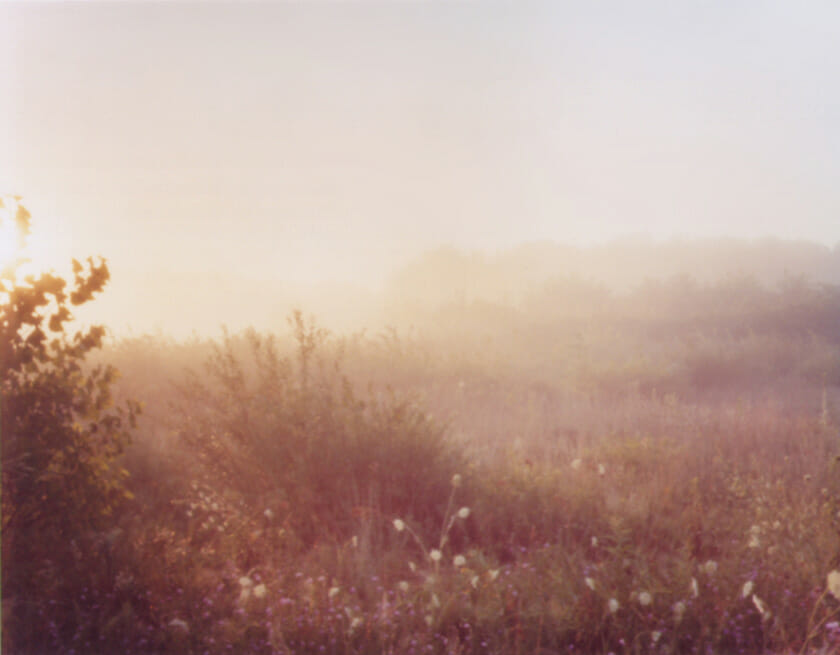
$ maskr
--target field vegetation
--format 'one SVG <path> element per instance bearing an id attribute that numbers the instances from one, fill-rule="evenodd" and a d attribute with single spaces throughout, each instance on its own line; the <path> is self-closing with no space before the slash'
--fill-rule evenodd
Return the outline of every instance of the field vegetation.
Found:
<path id="1" fill-rule="evenodd" d="M 3 379 L 3 650 L 10 653 L 328 653 L 332 654 L 687 653 L 840 652 L 840 438 L 840 288 L 789 277 L 774 287 L 745 276 L 706 283 L 671 277 L 619 293 L 579 277 L 548 280 L 514 303 L 464 298 L 399 310 L 412 318 L 369 333 L 333 334 L 300 311 L 275 331 L 245 330 L 215 339 L 174 340 L 161 335 L 108 340 L 97 330 L 77 338 L 64 333 L 62 306 L 87 302 L 104 287 L 108 272 L 90 261 L 75 280 L 80 295 L 65 294 L 56 282 L 17 286 L 5 277 Z M 36 311 L 20 322 L 25 301 L 52 310 L 42 321 Z M 44 301 L 20 288 L 50 289 Z"/>

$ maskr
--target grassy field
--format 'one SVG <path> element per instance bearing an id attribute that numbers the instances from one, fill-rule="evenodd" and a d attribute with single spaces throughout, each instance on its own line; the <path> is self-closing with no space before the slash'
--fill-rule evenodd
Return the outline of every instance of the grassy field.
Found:
<path id="1" fill-rule="evenodd" d="M 250 331 L 213 341 L 144 337 L 113 342 L 100 356 L 123 372 L 117 394 L 146 404 L 132 447 L 123 456 L 130 494 L 106 531 L 81 531 L 66 543 L 49 544 L 55 554 L 3 598 L 4 651 L 27 653 L 727 653 L 840 651 L 840 602 L 828 588 L 830 572 L 839 567 L 840 489 L 838 434 L 837 343 L 810 333 L 628 329 L 621 321 L 549 327 L 526 321 L 476 331 L 472 322 L 454 320 L 446 335 L 429 330 L 334 336 L 295 313 L 288 329 L 271 336 Z"/>

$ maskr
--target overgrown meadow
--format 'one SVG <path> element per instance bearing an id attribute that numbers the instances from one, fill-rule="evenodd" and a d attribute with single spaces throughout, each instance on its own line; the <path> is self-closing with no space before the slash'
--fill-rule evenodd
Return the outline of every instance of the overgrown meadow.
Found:
<path id="1" fill-rule="evenodd" d="M 146 336 L 113 342 L 93 359 L 112 363 L 122 372 L 116 394 L 145 404 L 131 445 L 121 457 L 127 492 L 104 528 L 77 530 L 47 545 L 45 558 L 29 560 L 19 547 L 4 565 L 3 647 L 9 653 L 208 653 L 451 654 L 840 652 L 840 494 L 838 414 L 840 349 L 831 296 L 815 295 L 807 313 L 803 293 L 775 307 L 772 321 L 752 304 L 733 305 L 710 292 L 724 309 L 703 325 L 668 307 L 646 314 L 566 318 L 467 305 L 446 308 L 414 329 L 335 335 L 297 311 L 274 333 L 246 331 L 214 341 Z"/>

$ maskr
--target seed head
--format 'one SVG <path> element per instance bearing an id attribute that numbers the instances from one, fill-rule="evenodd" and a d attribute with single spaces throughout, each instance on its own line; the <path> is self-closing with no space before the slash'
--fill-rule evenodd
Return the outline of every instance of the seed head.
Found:
<path id="1" fill-rule="evenodd" d="M 840 570 L 835 569 L 830 572 L 827 576 L 827 589 L 836 599 L 840 600 Z"/>

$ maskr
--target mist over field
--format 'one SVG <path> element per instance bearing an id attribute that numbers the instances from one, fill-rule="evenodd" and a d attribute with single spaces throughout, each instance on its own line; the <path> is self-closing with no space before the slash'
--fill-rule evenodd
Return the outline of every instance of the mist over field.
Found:
<path id="1" fill-rule="evenodd" d="M 838 6 L 830 2 L 729 4 L 644 2 L 633 3 L 275 2 L 0 4 L 0 438 L 2 446 L 2 650 L 9 653 L 438 655 L 728 653 L 825 655 L 840 652 L 840 165 Z"/>

